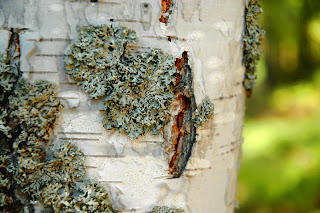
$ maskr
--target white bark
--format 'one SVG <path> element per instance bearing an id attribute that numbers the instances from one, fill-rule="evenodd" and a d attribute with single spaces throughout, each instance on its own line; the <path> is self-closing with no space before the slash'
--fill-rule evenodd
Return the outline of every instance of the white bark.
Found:
<path id="1" fill-rule="evenodd" d="M 70 140 L 76 142 L 87 156 L 87 176 L 97 179 L 110 190 L 115 206 L 125 212 L 135 209 L 138 213 L 150 210 L 156 205 L 164 205 L 183 209 L 187 212 L 198 213 L 223 212 L 233 212 L 235 205 L 236 182 L 241 152 L 244 105 L 245 96 L 242 84 L 244 73 L 241 48 L 244 23 L 245 0 L 177 0 L 173 13 L 168 25 L 159 22 L 161 4 L 161 0 L 100 0 L 98 4 L 86 1 L 48 0 L 6 0 L 0 3 L 1 10 L 0 21 L 2 28 L 0 32 L 0 43 L 2 50 L 6 45 L 8 28 L 28 28 L 20 34 L 21 54 L 21 68 L 24 77 L 33 82 L 37 80 L 46 80 L 56 83 L 59 87 L 60 97 L 65 105 L 60 118 L 60 125 L 55 129 L 54 140 Z M 205 96 L 209 97 L 215 106 L 214 118 L 202 128 L 198 129 L 198 135 L 196 144 L 184 175 L 177 179 L 171 179 L 168 173 L 168 167 L 164 151 L 162 136 L 144 136 L 132 141 L 126 136 L 115 131 L 105 131 L 101 122 L 103 116 L 99 111 L 101 103 L 89 100 L 88 95 L 75 84 L 65 73 L 62 59 L 67 47 L 76 36 L 78 26 L 109 24 L 129 27 L 135 30 L 140 40 L 136 47 L 141 51 L 146 47 L 159 48 L 179 58 L 184 50 L 188 50 L 194 75 L 196 102 L 200 103 Z M 175 36 L 179 39 L 168 42 L 167 36 Z M 143 6 L 148 2 L 148 7 Z"/>

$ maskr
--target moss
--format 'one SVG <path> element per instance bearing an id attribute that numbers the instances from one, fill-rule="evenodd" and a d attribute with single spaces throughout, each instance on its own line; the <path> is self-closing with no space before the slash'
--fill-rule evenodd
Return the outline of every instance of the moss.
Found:
<path id="1" fill-rule="evenodd" d="M 153 208 L 149 213 L 183 213 L 184 211 L 185 210 L 171 208 L 164 206 L 157 206 Z"/>
<path id="2" fill-rule="evenodd" d="M 193 112 L 192 117 L 194 124 L 194 126 L 199 127 L 200 127 L 205 123 L 212 117 L 214 109 L 214 106 L 208 97 L 202 100 L 202 101 L 195 111 Z"/>
<path id="3" fill-rule="evenodd" d="M 258 16 L 262 13 L 262 9 L 258 1 L 259 0 L 251 0 L 246 11 L 246 32 L 244 38 L 244 64 L 246 68 L 244 86 L 247 91 L 248 95 L 250 95 L 254 86 L 255 82 L 257 78 L 256 74 L 257 70 L 257 61 L 260 59 L 261 53 L 260 47 L 263 40 L 265 32 L 259 24 L 258 21 Z"/>
<path id="4" fill-rule="evenodd" d="M 174 65 L 175 60 L 173 56 L 165 53 L 158 49 L 149 49 L 146 52 L 138 54 L 129 54 L 126 46 L 136 43 L 138 39 L 134 31 L 123 27 L 116 28 L 104 25 L 100 26 L 93 26 L 81 28 L 79 34 L 78 39 L 70 48 L 67 53 L 66 64 L 66 73 L 70 75 L 73 79 L 78 80 L 83 89 L 87 92 L 92 99 L 104 97 L 104 104 L 105 118 L 103 122 L 106 129 L 111 129 L 115 128 L 126 133 L 132 140 L 143 134 L 149 132 L 153 134 L 158 134 L 160 130 L 164 125 L 166 116 L 170 113 L 169 107 L 171 102 L 174 97 L 173 91 L 177 72 Z"/>

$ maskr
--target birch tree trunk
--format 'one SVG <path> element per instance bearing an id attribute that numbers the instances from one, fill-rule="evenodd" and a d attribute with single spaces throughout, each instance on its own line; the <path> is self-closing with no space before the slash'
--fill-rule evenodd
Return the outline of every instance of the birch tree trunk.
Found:
<path id="1" fill-rule="evenodd" d="M 235 198 L 237 183 L 237 176 L 240 163 L 245 97 L 245 93 L 242 84 L 245 69 L 242 64 L 243 53 L 242 48 L 242 41 L 244 30 L 245 0 L 117 0 L 100 0 L 96 1 L 80 0 L 5 0 L 0 2 L 0 34 L 2 51 L 9 46 L 10 28 L 19 29 L 20 61 L 20 69 L 25 79 L 32 83 L 38 80 L 47 80 L 58 85 L 58 95 L 64 106 L 51 141 L 65 140 L 75 142 L 86 156 L 86 173 L 87 177 L 96 179 L 107 188 L 115 208 L 124 212 L 148 212 L 155 206 L 167 206 L 181 209 L 191 213 L 232 212 L 237 205 Z M 148 47 L 159 48 L 177 58 L 181 57 L 183 52 L 188 52 L 188 61 L 193 73 L 193 83 L 196 102 L 198 105 L 207 95 L 214 104 L 214 117 L 202 127 L 197 129 L 197 140 L 193 148 L 192 155 L 182 176 L 174 179 L 169 173 L 169 168 L 162 134 L 155 136 L 147 134 L 132 141 L 127 136 L 117 131 L 104 129 L 102 123 L 103 116 L 100 111 L 101 103 L 89 99 L 88 95 L 66 74 L 63 60 L 67 48 L 76 39 L 80 27 L 101 24 L 124 26 L 135 30 L 140 42 L 132 46 L 133 51 L 141 52 Z"/>

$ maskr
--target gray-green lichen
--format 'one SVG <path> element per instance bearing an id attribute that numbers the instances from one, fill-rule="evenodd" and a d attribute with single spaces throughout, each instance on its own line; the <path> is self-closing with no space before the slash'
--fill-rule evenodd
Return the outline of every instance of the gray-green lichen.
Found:
<path id="1" fill-rule="evenodd" d="M 19 135 L 13 143 L 13 148 L 16 160 L 16 164 L 12 165 L 14 178 L 24 193 L 29 194 L 34 204 L 40 202 L 46 207 L 52 208 L 54 212 L 115 212 L 112 207 L 106 191 L 100 186 L 87 180 L 81 183 L 76 183 L 84 180 L 85 169 L 84 156 L 78 147 L 68 142 L 60 142 L 55 146 L 47 150 L 51 131 L 57 121 L 61 105 L 56 95 L 56 88 L 53 84 L 43 81 L 36 82 L 33 86 L 24 80 L 20 79 L 13 94 L 9 99 L 11 110 L 10 116 L 13 122 L 19 124 L 21 131 Z"/>
<path id="2" fill-rule="evenodd" d="M 108 194 L 104 188 L 95 182 L 84 178 L 85 170 L 84 155 L 76 145 L 68 142 L 59 141 L 53 146 L 50 139 L 52 131 L 58 120 L 59 112 L 62 107 L 57 96 L 56 85 L 45 81 L 41 81 L 31 84 L 19 75 L 19 44 L 11 43 L 8 52 L 9 56 L 4 55 L 0 56 L 0 105 L 1 109 L 0 122 L 1 149 L 0 168 L 0 212 L 34 212 L 33 205 L 39 202 L 43 204 L 49 211 L 58 212 L 117 212 L 113 208 L 109 199 Z M 12 35 L 16 38 L 9 41 L 19 41 L 17 32 L 12 29 Z"/>
<path id="3" fill-rule="evenodd" d="M 157 206 L 153 208 L 149 213 L 183 213 L 184 211 L 185 210 L 171 208 L 164 206 Z"/>
<path id="4" fill-rule="evenodd" d="M 23 157 L 19 161 L 20 166 L 16 172 L 16 179 L 25 192 L 31 195 L 34 203 L 39 201 L 46 207 L 51 207 L 54 212 L 116 212 L 112 207 L 111 200 L 110 202 L 107 191 L 97 183 L 84 179 L 85 169 L 84 158 L 83 154 L 78 147 L 71 143 L 67 142 L 62 142 L 51 149 L 51 156 L 47 156 L 43 161 L 34 162 L 31 156 Z"/>
<path id="5" fill-rule="evenodd" d="M 10 114 L 12 121 L 17 123 L 24 128 L 22 129 L 26 131 L 30 134 L 34 134 L 36 138 L 41 138 L 41 140 L 49 140 L 49 132 L 53 127 L 56 122 L 61 106 L 59 99 L 56 96 L 56 86 L 48 82 L 44 81 L 38 81 L 33 85 L 21 78 L 18 82 L 17 86 L 13 93 L 13 95 L 9 97 L 9 103 L 11 111 Z"/>
<path id="6" fill-rule="evenodd" d="M 17 74 L 11 69 L 10 68 L 9 61 L 7 57 L 7 53 L 5 52 L 0 54 L 0 108 L 1 112 L 0 117 L 0 131 L 4 134 L 9 137 L 11 136 L 9 132 L 10 132 L 11 128 L 7 125 L 7 115 L 8 117 L 7 111 L 5 108 L 5 97 L 12 89 L 14 85 L 14 84 L 17 80 Z"/>
<path id="7" fill-rule="evenodd" d="M 135 32 L 126 28 L 110 28 L 104 25 L 105 26 L 97 27 L 93 26 L 81 28 L 78 36 L 78 40 L 73 44 L 67 52 L 68 56 L 66 59 L 66 73 L 70 75 L 73 79 L 77 80 L 84 90 L 89 94 L 90 98 L 95 99 L 108 95 L 113 92 L 113 84 L 121 77 L 118 70 L 125 69 L 120 62 L 119 64 L 120 58 L 124 56 L 127 46 L 137 42 L 137 38 Z"/>
<path id="8" fill-rule="evenodd" d="M 192 117 L 194 124 L 194 126 L 199 127 L 200 127 L 205 123 L 212 117 L 214 110 L 214 106 L 208 97 L 202 100 L 202 101 L 195 111 L 193 112 Z"/>
<path id="9" fill-rule="evenodd" d="M 6 119 L 8 115 L 7 112 L 6 108 L 5 110 L 1 105 L 0 108 L 1 112 L 0 117 L 0 132 L 4 133 L 7 137 L 11 137 L 10 132 L 11 128 L 10 127 L 6 125 Z"/>
<path id="10" fill-rule="evenodd" d="M 2 155 L 0 158 L 0 209 L 3 209 L 4 207 L 9 206 L 13 204 L 14 200 L 12 196 L 9 196 L 11 195 L 5 192 L 12 189 L 12 185 L 11 181 L 9 177 L 10 170 L 9 166 L 10 162 L 10 157 L 6 155 Z"/>
<path id="11" fill-rule="evenodd" d="M 257 68 L 257 61 L 260 59 L 261 53 L 260 47 L 263 40 L 265 32 L 259 24 L 258 21 L 258 17 L 263 11 L 258 1 L 259 0 L 251 0 L 246 10 L 246 32 L 244 38 L 244 64 L 246 68 L 244 86 L 246 89 L 249 96 L 252 91 L 254 85 L 257 78 L 256 76 Z"/>
<path id="12" fill-rule="evenodd" d="M 15 73 L 15 69 L 11 69 L 9 63 L 8 56 L 7 58 L 7 53 L 1 53 L 0 56 L 0 89 L 1 93 L 0 97 L 0 101 L 2 101 L 4 97 L 3 97 L 6 92 L 11 91 L 12 88 L 14 84 L 17 80 L 17 73 Z"/>
<path id="13" fill-rule="evenodd" d="M 18 77 L 18 68 L 19 62 L 16 57 L 19 55 L 18 46 L 13 40 L 17 38 L 16 34 L 11 29 L 11 34 L 9 48 L 5 52 L 0 54 L 0 108 L 1 112 L 0 117 L 0 152 L 1 156 L 0 165 L 0 212 L 19 212 L 23 210 L 23 205 L 15 194 L 16 184 L 13 180 L 13 169 L 11 165 L 13 161 L 12 142 L 14 138 L 15 128 L 12 129 L 12 124 L 9 117 L 10 113 L 9 105 L 9 101 L 8 99 L 15 87 Z M 25 206 L 26 210 L 29 206 Z"/>
<path id="14" fill-rule="evenodd" d="M 110 27 L 103 25 L 101 26 L 93 26 L 81 28 L 79 34 L 78 39 L 70 48 L 67 53 L 66 64 L 66 73 L 70 75 L 73 79 L 77 80 L 84 90 L 89 93 L 90 98 L 94 99 L 104 97 L 104 104 L 105 118 L 103 122 L 106 129 L 111 129 L 115 128 L 126 133 L 132 140 L 143 134 L 149 132 L 157 135 L 165 123 L 166 117 L 170 112 L 169 107 L 174 96 L 173 92 L 177 71 L 174 65 L 175 60 L 173 56 L 165 53 L 158 49 L 148 49 L 146 52 L 138 54 L 129 54 L 127 48 L 128 46 L 136 43 L 138 39 L 134 31 L 123 27 Z"/>

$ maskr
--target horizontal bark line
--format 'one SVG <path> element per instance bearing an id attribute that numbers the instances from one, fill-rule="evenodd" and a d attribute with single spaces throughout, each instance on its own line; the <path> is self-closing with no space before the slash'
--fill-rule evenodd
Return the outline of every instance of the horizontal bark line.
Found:
<path id="1" fill-rule="evenodd" d="M 218 148 L 216 155 L 216 156 L 223 155 L 227 154 L 236 150 L 236 149 L 240 149 L 243 143 L 244 139 L 243 138 L 237 141 L 230 142 L 230 144 L 221 146 L 219 147 Z"/>
<path id="2" fill-rule="evenodd" d="M 101 139 L 96 138 L 98 139 L 94 138 L 73 138 L 61 137 L 58 139 L 65 140 L 81 140 L 94 141 L 98 141 Z"/>
<path id="3" fill-rule="evenodd" d="M 177 37 L 175 36 L 170 35 L 166 36 L 140 36 L 144 38 L 149 38 L 159 40 L 169 40 L 167 39 L 183 41 L 188 41 L 189 39 Z M 73 40 L 74 39 L 66 38 L 42 38 L 38 39 L 26 39 L 26 41 L 32 41 L 43 42 L 52 41 L 69 42 Z M 130 22 L 141 22 L 139 21 L 133 21 L 133 20 Z"/>
<path id="4" fill-rule="evenodd" d="M 243 93 L 233 93 L 235 94 L 225 95 L 227 96 L 222 96 L 214 98 L 215 101 L 221 101 L 222 100 L 235 98 L 242 94 Z"/>
<path id="5" fill-rule="evenodd" d="M 87 134 L 102 135 L 103 133 L 102 132 L 96 133 L 98 132 L 58 132 L 58 134 Z"/>
<path id="6" fill-rule="evenodd" d="M 47 57 L 64 57 L 68 55 L 65 54 L 36 54 L 33 56 L 39 56 L 42 57 L 40 56 Z"/>
<path id="7" fill-rule="evenodd" d="M 20 71 L 23 73 L 38 74 L 49 74 L 47 73 L 52 74 L 59 74 L 59 71 Z"/>
<path id="8" fill-rule="evenodd" d="M 115 155 L 86 155 L 86 154 L 83 156 L 87 157 L 102 158 L 123 158 L 127 156 Z"/>
<path id="9" fill-rule="evenodd" d="M 58 97 L 56 98 L 63 99 L 79 99 L 79 97 Z"/>

